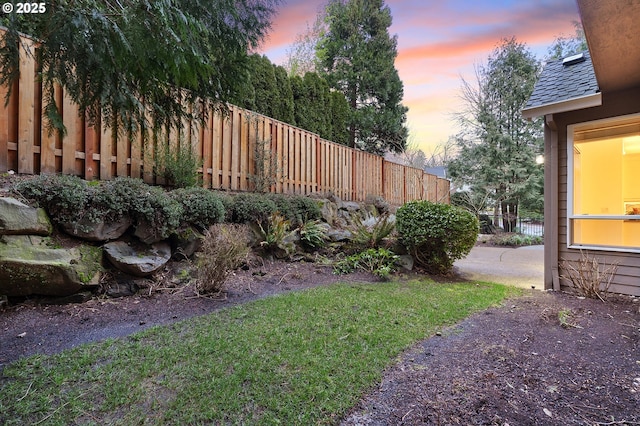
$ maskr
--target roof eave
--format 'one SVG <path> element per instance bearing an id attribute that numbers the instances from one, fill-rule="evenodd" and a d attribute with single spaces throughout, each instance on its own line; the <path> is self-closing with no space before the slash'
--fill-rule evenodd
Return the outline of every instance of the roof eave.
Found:
<path id="1" fill-rule="evenodd" d="M 569 99 L 528 108 L 522 110 L 522 116 L 527 119 L 531 119 L 549 114 L 553 114 L 558 113 L 578 110 L 602 105 L 602 95 L 600 92 L 587 95 Z"/>

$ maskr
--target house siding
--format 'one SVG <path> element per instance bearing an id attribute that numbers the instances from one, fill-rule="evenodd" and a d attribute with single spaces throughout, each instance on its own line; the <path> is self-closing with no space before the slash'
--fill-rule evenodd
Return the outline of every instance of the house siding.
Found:
<path id="1" fill-rule="evenodd" d="M 640 113 L 640 87 L 628 90 L 603 94 L 603 105 L 598 107 L 564 113 L 555 114 L 553 118 L 558 132 L 557 154 L 558 162 L 558 187 L 557 208 L 550 211 L 557 211 L 557 232 L 558 238 L 557 257 L 558 261 L 567 260 L 575 260 L 580 258 L 580 250 L 567 248 L 567 203 L 568 199 L 567 186 L 568 173 L 567 166 L 567 126 L 580 123 Z M 590 250 L 587 251 L 597 259 L 608 264 L 615 262 L 619 264 L 617 272 L 610 288 L 610 292 L 640 296 L 640 254 L 632 253 Z M 560 279 L 561 289 L 568 289 L 569 284 L 566 280 Z"/>

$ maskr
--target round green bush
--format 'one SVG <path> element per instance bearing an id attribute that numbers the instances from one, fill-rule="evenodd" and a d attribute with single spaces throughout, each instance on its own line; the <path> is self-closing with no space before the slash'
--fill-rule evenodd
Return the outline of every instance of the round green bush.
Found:
<path id="1" fill-rule="evenodd" d="M 40 175 L 31 179 L 25 180 L 20 182 L 14 186 L 13 191 L 28 199 L 37 203 L 40 207 L 44 208 L 55 223 L 72 223 L 77 222 L 86 215 L 86 209 L 90 202 L 89 189 L 86 181 L 76 176 L 62 175 Z"/>
<path id="2" fill-rule="evenodd" d="M 273 194 L 267 194 L 266 197 L 274 202 L 278 212 L 288 220 L 293 227 L 298 227 L 306 222 L 320 219 L 321 215 L 321 211 L 317 202 L 305 196 L 299 195 Z"/>
<path id="3" fill-rule="evenodd" d="M 182 222 L 190 224 L 203 231 L 212 225 L 223 221 L 225 216 L 225 209 L 221 198 L 213 192 L 204 188 L 198 187 L 190 187 L 188 188 L 182 188 L 174 190 L 170 193 L 171 197 L 182 205 L 183 211 L 183 215 Z"/>
<path id="4" fill-rule="evenodd" d="M 180 203 L 173 199 L 160 187 L 147 186 L 147 190 L 138 194 L 138 198 L 132 212 L 135 222 L 134 226 L 138 228 L 142 227 L 154 229 L 155 233 L 158 237 L 158 240 L 167 238 L 171 233 L 179 227 L 183 214 L 183 209 Z"/>
<path id="5" fill-rule="evenodd" d="M 277 207 L 275 203 L 264 194 L 248 193 L 243 193 L 235 196 L 233 200 L 233 207 L 232 222 L 237 223 L 251 223 L 255 222 L 262 223 L 266 223 L 271 215 L 277 211 Z"/>
<path id="6" fill-rule="evenodd" d="M 431 273 L 443 274 L 449 272 L 453 266 L 453 262 L 466 256 L 474 245 L 477 239 L 479 227 L 478 219 L 469 212 L 461 208 L 445 204 L 438 204 L 423 200 L 409 202 L 399 208 L 396 215 L 396 227 L 401 241 L 418 264 Z"/>

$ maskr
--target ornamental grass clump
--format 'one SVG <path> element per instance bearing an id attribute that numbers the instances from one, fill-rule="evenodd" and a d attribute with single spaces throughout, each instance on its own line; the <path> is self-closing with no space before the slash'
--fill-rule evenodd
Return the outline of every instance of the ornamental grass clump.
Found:
<path id="1" fill-rule="evenodd" d="M 398 256 L 389 250 L 384 248 L 371 248 L 349 256 L 337 262 L 334 266 L 333 270 L 335 274 L 347 274 L 359 270 L 372 273 L 380 278 L 387 279 L 389 275 L 397 270 L 398 264 Z"/>
<path id="2" fill-rule="evenodd" d="M 326 232 L 326 228 L 324 228 L 319 220 L 310 221 L 304 222 L 298 229 L 301 244 L 307 249 L 314 250 L 322 248 L 326 246 L 328 239 Z"/>
<path id="3" fill-rule="evenodd" d="M 361 220 L 358 216 L 353 216 L 354 226 L 352 230 L 352 242 L 355 247 L 363 248 L 377 248 L 382 247 L 383 242 L 395 229 L 395 223 L 388 214 L 383 214 L 377 218 L 373 218 L 366 221 Z"/>
<path id="4" fill-rule="evenodd" d="M 445 274 L 451 271 L 454 261 L 465 257 L 474 245 L 477 239 L 479 227 L 478 219 L 471 213 L 461 208 L 445 204 L 438 204 L 423 200 L 409 202 L 399 208 L 396 215 L 396 227 L 401 241 L 414 258 L 417 265 L 423 267 L 430 273 Z"/>
<path id="5" fill-rule="evenodd" d="M 219 295 L 224 289 L 225 282 L 234 269 L 240 266 L 245 259 L 249 251 L 249 233 L 246 225 L 230 224 L 214 224 L 206 231 L 200 252 L 197 253 L 197 266 L 196 291 L 201 295 Z"/>

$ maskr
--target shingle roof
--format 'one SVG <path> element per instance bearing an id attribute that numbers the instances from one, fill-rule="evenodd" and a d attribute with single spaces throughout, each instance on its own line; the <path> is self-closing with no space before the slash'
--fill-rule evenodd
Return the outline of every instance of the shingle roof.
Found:
<path id="1" fill-rule="evenodd" d="M 574 63 L 570 65 L 563 65 L 563 59 L 548 62 L 545 66 L 524 109 L 536 108 L 545 105 L 560 103 L 573 99 L 595 94 L 599 92 L 599 88 L 589 52 L 584 52 L 585 61 Z"/>

